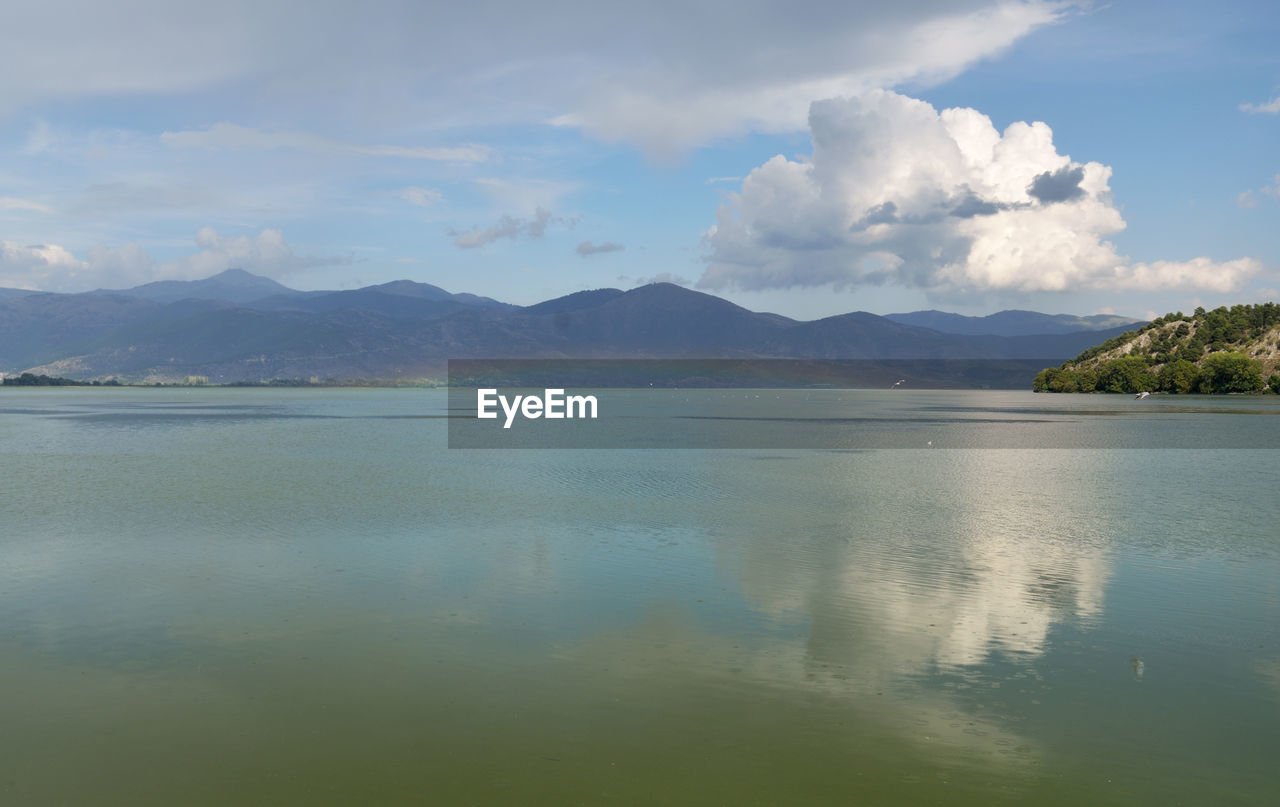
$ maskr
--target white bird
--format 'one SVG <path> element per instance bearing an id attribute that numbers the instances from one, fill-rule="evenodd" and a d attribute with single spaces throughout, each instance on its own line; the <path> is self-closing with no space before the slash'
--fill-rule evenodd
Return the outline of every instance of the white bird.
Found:
<path id="1" fill-rule="evenodd" d="M 1135 399 L 1142 399 L 1147 397 L 1151 394 L 1147 391 L 1143 391 L 1135 395 Z"/>
<path id="2" fill-rule="evenodd" d="M 905 383 L 905 379 L 901 379 L 893 384 L 890 389 L 893 389 L 904 383 Z"/>

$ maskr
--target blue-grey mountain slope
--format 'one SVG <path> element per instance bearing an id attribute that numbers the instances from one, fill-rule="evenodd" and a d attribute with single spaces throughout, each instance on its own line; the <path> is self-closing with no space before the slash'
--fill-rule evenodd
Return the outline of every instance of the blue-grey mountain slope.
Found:
<path id="1" fill-rule="evenodd" d="M 932 329 L 940 332 L 965 335 L 1021 336 L 1109 330 L 1122 326 L 1132 327 L 1143 321 L 1114 315 L 1098 314 L 1089 316 L 1053 315 L 1021 310 L 1007 310 L 981 317 L 967 316 L 933 310 L 888 314 L 885 318 L 899 323 Z"/>
<path id="2" fill-rule="evenodd" d="M 176 301 L 146 299 L 134 293 L 36 294 L 0 299 L 0 372 L 32 371 L 85 379 L 178 380 L 194 375 L 222 383 L 279 378 L 387 379 L 439 375 L 450 358 L 592 357 L 597 358 L 810 358 L 981 359 L 1026 358 L 1062 361 L 1125 329 L 1010 337 L 947 334 L 860 311 L 810 322 L 748 310 L 721 298 L 669 284 L 653 284 L 626 291 L 607 289 L 581 292 L 523 308 L 468 294 L 454 294 L 427 284 L 403 281 L 347 291 L 297 292 L 273 283 L 250 282 L 239 273 L 225 274 L 181 285 L 138 287 L 153 297 L 179 296 Z M 227 298 L 266 289 L 268 296 L 246 301 Z M 216 295 L 201 300 L 191 294 Z"/>
<path id="3" fill-rule="evenodd" d="M 275 281 L 240 269 L 232 268 L 210 277 L 191 281 L 158 281 L 123 290 L 97 290 L 88 294 L 125 296 L 163 303 L 168 303 L 188 299 L 222 300 L 235 303 L 246 303 L 273 295 L 296 296 L 302 294 Z"/>

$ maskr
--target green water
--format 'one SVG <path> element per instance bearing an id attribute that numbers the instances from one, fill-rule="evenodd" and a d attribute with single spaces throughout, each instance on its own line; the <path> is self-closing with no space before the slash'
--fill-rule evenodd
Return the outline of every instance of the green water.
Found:
<path id="1" fill-rule="evenodd" d="M 0 390 L 0 805 L 655 804 L 1272 804 L 1280 784 L 1280 477 L 1275 450 L 1083 449 L 448 451 L 443 392 L 412 390 Z M 1233 417 L 1177 412 L 1198 429 L 1256 430 L 1259 445 L 1274 445 L 1280 400 L 1252 398 Z M 1047 405 L 1031 393 L 915 392 L 936 411 Z M 1055 397 L 1058 409 L 1116 406 L 1118 399 Z M 1096 434 L 1097 417 L 1081 417 L 1063 427 Z"/>

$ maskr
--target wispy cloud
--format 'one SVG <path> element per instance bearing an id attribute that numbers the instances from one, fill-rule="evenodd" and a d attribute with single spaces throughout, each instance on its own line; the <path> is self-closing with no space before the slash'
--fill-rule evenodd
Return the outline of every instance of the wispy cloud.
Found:
<path id="1" fill-rule="evenodd" d="M 1253 114 L 1280 114 L 1280 95 L 1270 101 L 1258 104 L 1250 103 L 1242 103 L 1239 107 L 1242 111 Z"/>
<path id="2" fill-rule="evenodd" d="M 45 205 L 28 200 L 12 197 L 0 197 L 0 210 L 25 210 L 44 213 L 53 213 L 52 208 Z"/>
<path id="3" fill-rule="evenodd" d="M 662 272 L 649 277 L 639 277 L 634 279 L 635 285 L 646 285 L 660 283 L 668 283 L 687 287 L 693 285 L 692 281 L 682 276 L 668 272 Z"/>
<path id="4" fill-rule="evenodd" d="M 465 249 L 469 249 L 481 247 L 501 239 L 515 240 L 521 237 L 532 239 L 539 239 L 544 235 L 548 224 L 560 220 L 552 216 L 549 210 L 539 207 L 532 219 L 524 219 L 503 215 L 495 225 L 484 229 L 476 228 L 463 232 L 452 230 L 448 233 L 454 237 L 453 245 Z"/>
<path id="5" fill-rule="evenodd" d="M 291 131 L 270 131 L 223 122 L 202 130 L 188 130 L 162 133 L 160 139 L 166 145 L 177 148 L 187 148 L 255 150 L 287 149 L 329 154 L 470 163 L 483 163 L 491 157 L 491 150 L 486 146 L 474 144 L 448 147 L 434 146 L 411 146 L 351 143 L 311 133 Z"/>
<path id="6" fill-rule="evenodd" d="M 575 251 L 580 257 L 585 257 L 596 254 L 622 251 L 626 248 L 623 244 L 612 242 L 606 242 L 599 244 L 594 244 L 590 241 L 583 241 L 576 246 Z"/>
<path id="7" fill-rule="evenodd" d="M 200 93 L 204 100 L 344 117 L 354 124 L 392 121 L 397 127 L 449 122 L 542 122 L 551 114 L 557 122 L 665 154 L 745 131 L 802 130 L 806 104 L 795 100 L 848 94 L 872 86 L 931 83 L 949 78 L 977 61 L 998 54 L 1031 32 L 1060 20 L 1088 0 L 954 0 L 888 4 L 871 0 L 825 3 L 800 14 L 782 0 L 751 1 L 737 13 L 725 14 L 720 3 L 692 3 L 693 13 L 656 13 L 644 3 L 593 3 L 590 13 L 564 12 L 548 27 L 545 9 L 521 0 L 481 0 L 472 14 L 440 14 L 438 3 L 400 3 L 373 14 L 362 4 L 325 4 L 324 14 L 303 0 L 224 0 L 221 15 L 204 14 L 199 3 L 164 0 L 131 0 L 124 15 L 112 4 L 50 1 L 25 5 L 19 19 L 0 27 L 0 112 L 63 99 L 179 96 Z M 236 95 L 243 85 L 255 87 L 249 105 Z M 316 42 L 343 42 L 318 54 Z"/>
<path id="8" fill-rule="evenodd" d="M 414 205 L 425 207 L 440 203 L 443 199 L 442 195 L 439 191 L 429 188 L 415 187 L 411 187 L 402 188 L 397 195 L 402 199 Z"/>
<path id="9" fill-rule="evenodd" d="M 1273 199 L 1280 199 L 1280 174 L 1276 174 L 1271 184 L 1265 185 L 1257 189 L 1249 189 L 1242 192 L 1237 196 L 1236 201 L 1237 206 L 1243 209 L 1251 209 L 1257 207 L 1260 197 L 1269 197 Z"/>

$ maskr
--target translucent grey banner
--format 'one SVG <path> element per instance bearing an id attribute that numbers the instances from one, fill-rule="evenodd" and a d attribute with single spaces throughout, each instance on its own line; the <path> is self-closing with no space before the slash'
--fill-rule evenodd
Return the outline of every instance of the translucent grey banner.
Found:
<path id="1" fill-rule="evenodd" d="M 1129 395 L 1031 393 L 1031 383 L 1038 370 L 1058 364 L 1051 360 L 450 360 L 448 446 L 453 449 L 815 449 L 819 450 L 993 448 L 1026 449 L 1130 448 L 1135 449 L 1251 449 L 1280 447 L 1280 396 L 1195 396 L 1153 395 L 1139 400 Z"/>

